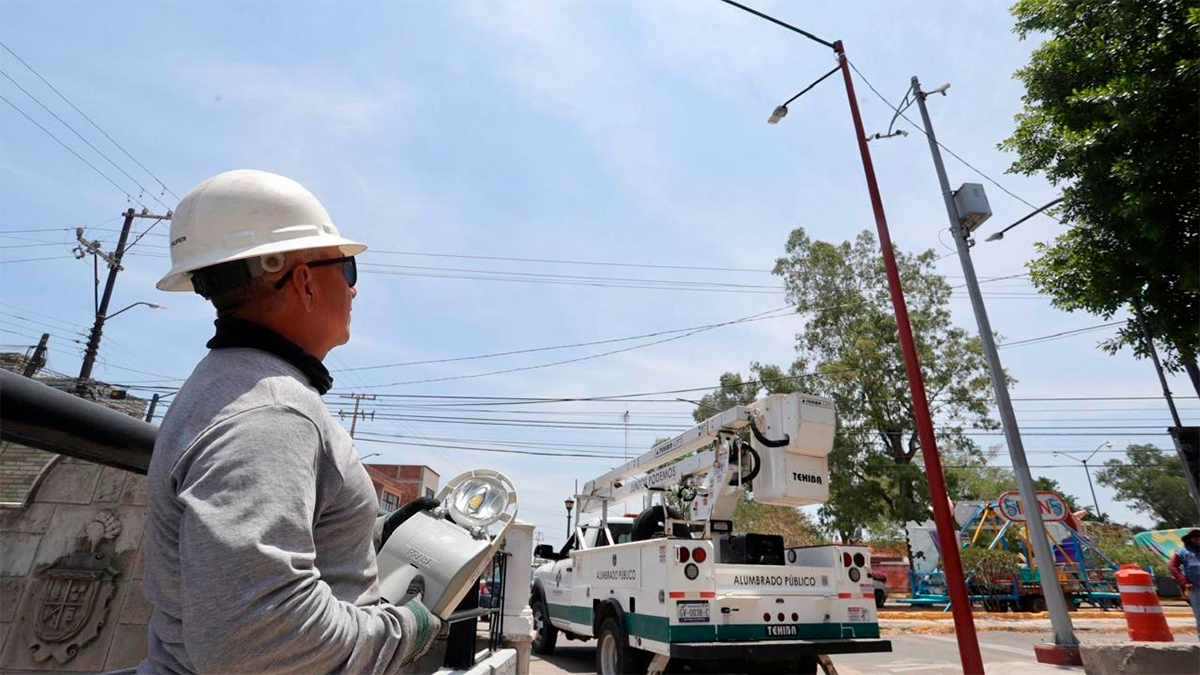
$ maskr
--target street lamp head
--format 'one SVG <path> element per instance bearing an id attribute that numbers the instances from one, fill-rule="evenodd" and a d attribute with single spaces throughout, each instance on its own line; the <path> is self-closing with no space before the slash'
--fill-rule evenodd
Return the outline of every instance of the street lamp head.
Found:
<path id="1" fill-rule="evenodd" d="M 788 111 L 787 107 L 784 104 L 776 107 L 768 120 L 769 125 L 778 123 L 781 119 L 787 115 Z"/>
<path id="2" fill-rule="evenodd" d="M 573 509 L 575 505 L 575 501 L 571 498 L 567 498 L 564 503 L 567 511 L 569 512 Z"/>
<path id="3" fill-rule="evenodd" d="M 927 93 L 929 94 L 941 94 L 945 97 L 947 90 L 951 87 L 950 83 L 945 83 Z"/>
<path id="4" fill-rule="evenodd" d="M 996 241 L 1000 240 L 1004 238 L 1003 232 L 996 232 L 985 239 L 986 242 Z"/>
<path id="5" fill-rule="evenodd" d="M 152 309 L 166 309 L 166 307 L 165 306 L 153 303 L 148 303 L 148 307 Z"/>

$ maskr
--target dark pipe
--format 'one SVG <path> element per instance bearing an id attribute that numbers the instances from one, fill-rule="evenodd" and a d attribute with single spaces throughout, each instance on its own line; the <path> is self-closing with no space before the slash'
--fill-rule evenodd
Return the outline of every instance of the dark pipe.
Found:
<path id="1" fill-rule="evenodd" d="M 143 474 L 147 472 L 157 431 L 153 425 L 85 400 L 9 371 L 0 370 L 0 440 Z"/>

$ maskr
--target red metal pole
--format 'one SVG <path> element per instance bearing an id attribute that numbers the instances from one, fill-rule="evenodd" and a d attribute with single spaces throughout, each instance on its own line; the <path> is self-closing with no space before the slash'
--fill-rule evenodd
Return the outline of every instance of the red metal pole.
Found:
<path id="1" fill-rule="evenodd" d="M 960 548 L 947 495 L 921 371 L 884 211 L 842 41 L 836 41 L 834 47 L 843 75 L 881 246 L 909 384 L 938 536 L 964 675 L 984 675 L 984 670 L 959 554 Z"/>

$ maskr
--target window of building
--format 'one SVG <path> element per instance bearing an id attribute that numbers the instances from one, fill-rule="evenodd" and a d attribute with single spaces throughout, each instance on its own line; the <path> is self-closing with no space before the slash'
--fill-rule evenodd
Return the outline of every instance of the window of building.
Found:
<path id="1" fill-rule="evenodd" d="M 400 507 L 400 500 L 398 496 L 392 493 L 383 490 L 381 502 L 381 508 L 388 513 L 396 510 Z"/>
<path id="2" fill-rule="evenodd" d="M 429 498 L 433 498 L 434 497 L 434 493 L 433 489 L 429 488 L 425 488 L 425 496 Z"/>

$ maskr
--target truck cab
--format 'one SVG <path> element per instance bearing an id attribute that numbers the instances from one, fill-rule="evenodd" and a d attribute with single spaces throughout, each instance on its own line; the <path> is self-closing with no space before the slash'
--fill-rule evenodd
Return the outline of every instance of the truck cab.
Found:
<path id="1" fill-rule="evenodd" d="M 534 569 L 533 596 L 530 603 L 536 635 L 534 649 L 540 653 L 551 653 L 560 633 L 568 639 L 588 639 L 589 635 L 580 628 L 580 623 L 571 621 L 579 613 L 572 610 L 572 591 L 578 559 L 582 550 L 592 550 L 617 544 L 627 544 L 630 540 L 633 521 L 633 516 L 608 517 L 606 529 L 598 517 L 580 526 L 560 549 L 555 550 L 549 545 L 538 546 L 534 557 L 550 561 Z"/>

